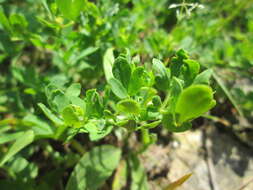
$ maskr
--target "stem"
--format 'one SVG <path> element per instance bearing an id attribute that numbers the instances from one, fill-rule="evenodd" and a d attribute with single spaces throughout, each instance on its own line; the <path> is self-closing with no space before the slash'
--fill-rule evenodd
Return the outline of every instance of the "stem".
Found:
<path id="1" fill-rule="evenodd" d="M 73 139 L 71 142 L 72 147 L 76 150 L 82 155 L 86 152 L 84 148 L 77 140 Z"/>
<path id="2" fill-rule="evenodd" d="M 170 98 L 170 95 L 167 91 L 167 94 L 162 104 L 160 109 L 163 110 L 167 105 Z"/>
<path id="3" fill-rule="evenodd" d="M 150 140 L 149 131 L 148 129 L 141 129 L 142 141 L 142 142 L 144 146 L 148 144 L 149 144 Z"/>

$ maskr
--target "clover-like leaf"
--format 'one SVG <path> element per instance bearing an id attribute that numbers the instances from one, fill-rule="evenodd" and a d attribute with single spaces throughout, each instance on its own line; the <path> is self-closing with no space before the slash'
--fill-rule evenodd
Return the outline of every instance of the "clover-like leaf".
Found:
<path id="1" fill-rule="evenodd" d="M 169 87 L 169 84 L 170 80 L 169 82 L 170 76 L 168 70 L 166 68 L 160 60 L 154 58 L 152 61 L 153 65 L 153 69 L 155 74 L 155 78 L 157 89 L 158 87 L 161 91 L 162 90 L 166 91 Z"/>
<path id="2" fill-rule="evenodd" d="M 67 184 L 66 190 L 96 190 L 100 188 L 106 180 L 108 178 L 112 175 L 113 172 L 117 167 L 121 157 L 121 150 L 117 148 L 110 145 L 104 145 L 97 147 L 93 148 L 90 152 L 85 153 L 78 163 L 77 164 L 72 172 Z"/>
<path id="3" fill-rule="evenodd" d="M 208 69 L 204 71 L 197 75 L 193 82 L 193 84 L 204 84 L 209 85 L 210 82 L 209 81 L 213 73 L 213 70 L 212 69 Z"/>
<path id="4" fill-rule="evenodd" d="M 130 81 L 128 88 L 128 94 L 132 96 L 136 94 L 144 84 L 143 73 L 144 75 L 144 68 L 142 67 L 136 67 L 133 72 L 131 76 Z"/>
<path id="5" fill-rule="evenodd" d="M 120 56 L 115 59 L 112 70 L 113 74 L 113 76 L 121 82 L 126 89 L 128 88 L 129 80 L 130 82 L 131 72 L 131 66 L 126 57 L 124 54 L 121 54 Z"/>
<path id="6" fill-rule="evenodd" d="M 85 5 L 85 1 L 83 0 L 56 0 L 57 5 L 60 11 L 63 15 L 64 17 L 69 19 L 74 20 L 77 18 L 84 7 Z"/>
<path id="7" fill-rule="evenodd" d="M 184 79 L 187 87 L 188 86 L 193 83 L 193 81 L 199 72 L 200 66 L 198 62 L 194 60 L 188 59 L 187 59 L 183 61 L 185 66 L 183 67 L 185 68 L 184 73 Z"/>
<path id="8" fill-rule="evenodd" d="M 122 101 L 118 102 L 117 106 L 117 110 L 120 112 L 126 113 L 129 114 L 133 114 L 138 115 L 140 112 L 140 107 L 139 103 L 134 100 L 130 99 L 126 99 L 124 100 L 120 100 Z"/>
<path id="9" fill-rule="evenodd" d="M 70 125 L 68 126 L 79 127 L 81 126 L 81 117 L 83 117 L 83 113 L 84 115 L 82 108 L 78 107 L 80 106 L 68 105 L 70 106 L 65 107 L 62 112 L 62 116 L 64 120 L 65 124 Z"/>
<path id="10" fill-rule="evenodd" d="M 191 120 L 200 116 L 215 106 L 216 102 L 213 98 L 213 92 L 211 88 L 209 86 L 205 85 L 193 85 L 183 90 L 178 99 L 177 102 L 175 111 L 178 117 L 177 119 L 180 124 L 184 123 L 183 122 Z"/>

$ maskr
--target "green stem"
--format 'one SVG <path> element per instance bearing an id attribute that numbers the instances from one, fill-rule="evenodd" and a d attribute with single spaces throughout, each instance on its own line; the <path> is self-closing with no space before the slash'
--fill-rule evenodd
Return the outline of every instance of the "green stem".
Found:
<path id="1" fill-rule="evenodd" d="M 82 155 L 86 152 L 84 148 L 77 140 L 73 139 L 71 142 L 72 147 L 76 150 Z"/>
<path id="2" fill-rule="evenodd" d="M 170 98 L 170 95 L 167 91 L 167 94 L 161 106 L 161 110 L 162 110 L 166 107 L 168 103 Z"/>

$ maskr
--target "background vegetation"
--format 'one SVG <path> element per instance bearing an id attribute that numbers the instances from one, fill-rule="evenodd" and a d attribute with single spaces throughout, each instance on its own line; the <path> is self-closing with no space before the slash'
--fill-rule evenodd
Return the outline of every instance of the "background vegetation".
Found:
<path id="1" fill-rule="evenodd" d="M 191 59 L 200 63 L 200 71 L 210 71 L 211 85 L 215 92 L 216 105 L 211 111 L 194 121 L 192 130 L 201 130 L 210 124 L 234 136 L 248 147 L 252 147 L 253 97 L 253 0 L 198 0 L 194 1 L 168 0 L 75 0 L 71 1 L 67 0 L 0 0 L 0 160 L 0 189 L 34 189 L 38 190 L 53 189 L 148 189 L 148 182 L 153 180 L 149 174 L 145 174 L 143 165 L 134 152 L 144 151 L 150 143 L 170 144 L 174 135 L 159 123 L 157 127 L 149 130 L 158 137 L 151 136 L 146 143 L 142 132 L 128 133 L 118 129 L 105 128 L 100 132 L 73 130 L 57 129 L 61 122 L 55 114 L 63 118 L 71 125 L 78 125 L 73 118 L 67 118 L 75 108 L 70 107 L 62 117 L 59 111 L 66 101 L 79 102 L 78 95 L 95 104 L 90 107 L 90 115 L 100 118 L 101 111 L 99 98 L 108 92 L 104 67 L 107 58 L 122 56 L 126 59 L 130 57 L 140 65 L 150 68 L 153 58 L 159 58 L 168 69 L 174 56 L 180 57 L 180 50 L 184 49 Z M 164 101 L 165 97 L 164 88 L 157 88 L 159 96 Z M 118 97 L 114 95 L 109 104 L 113 107 Z M 168 185 L 172 182 L 168 181 L 161 188 L 173 189 Z M 94 88 L 98 89 L 96 93 L 88 90 Z M 83 114 L 77 108 L 74 113 Z M 65 99 L 76 95 L 76 99 Z M 57 100 L 56 93 L 61 93 Z M 111 118 L 110 111 L 106 117 Z"/>

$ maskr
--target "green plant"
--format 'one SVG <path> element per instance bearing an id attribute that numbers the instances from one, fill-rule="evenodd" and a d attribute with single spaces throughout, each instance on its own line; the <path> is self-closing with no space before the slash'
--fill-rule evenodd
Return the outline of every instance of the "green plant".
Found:
<path id="1" fill-rule="evenodd" d="M 174 29 L 172 32 L 175 38 L 168 37 L 167 23 L 169 13 L 172 20 L 168 27 L 175 26 L 176 16 L 168 11 L 167 0 L 152 1 L 130 0 L 97 1 L 79 0 L 43 0 L 36 2 L 29 0 L 23 2 L 0 0 L 0 83 L 0 166 L 3 171 L 4 175 L 0 180 L 0 189 L 52 189 L 52 187 L 60 189 L 97 189 L 102 186 L 109 177 L 113 175 L 112 188 L 116 190 L 126 186 L 133 190 L 148 189 L 147 176 L 138 156 L 157 140 L 157 134 L 154 128 L 162 128 L 169 132 L 183 132 L 191 129 L 193 120 L 200 117 L 214 107 L 215 101 L 213 97 L 214 93 L 208 81 L 213 74 L 211 68 L 203 71 L 198 62 L 190 58 L 184 50 L 175 51 L 174 44 L 181 42 Z M 141 143 L 130 149 L 128 145 L 131 140 L 131 134 L 137 134 Z M 178 186 L 179 181 L 167 188 L 173 188 Z M 118 143 L 109 143 L 116 139 Z"/>

